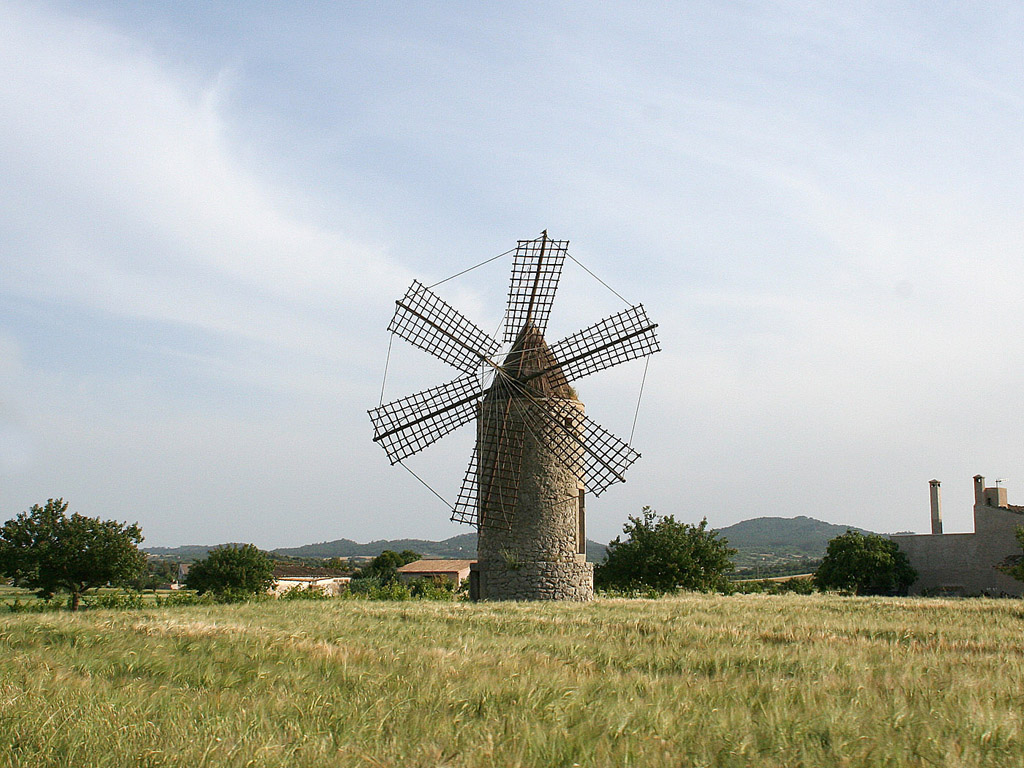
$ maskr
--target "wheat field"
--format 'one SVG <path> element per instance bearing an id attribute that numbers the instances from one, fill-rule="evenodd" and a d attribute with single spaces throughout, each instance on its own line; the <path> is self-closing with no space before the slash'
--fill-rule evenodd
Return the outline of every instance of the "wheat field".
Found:
<path id="1" fill-rule="evenodd" d="M 1020 601 L 699 594 L 652 600 L 599 600 L 589 604 L 482 604 L 434 602 L 304 601 L 69 613 L 10 614 L 0 617 L 0 766 L 513 766 L 1020 766 L 1024 764 L 1024 609 Z"/>

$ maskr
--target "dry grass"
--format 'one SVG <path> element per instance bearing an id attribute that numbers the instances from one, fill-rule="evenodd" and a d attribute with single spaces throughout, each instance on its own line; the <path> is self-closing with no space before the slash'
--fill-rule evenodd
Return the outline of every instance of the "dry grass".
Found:
<path id="1" fill-rule="evenodd" d="M 668 766 L 1024 766 L 1024 607 L 1020 601 L 864 599 L 823 596 L 689 596 L 659 600 L 602 600 L 589 605 L 305 602 L 69 614 L 9 615 L 0 620 L 0 744 L 2 766 Z"/>

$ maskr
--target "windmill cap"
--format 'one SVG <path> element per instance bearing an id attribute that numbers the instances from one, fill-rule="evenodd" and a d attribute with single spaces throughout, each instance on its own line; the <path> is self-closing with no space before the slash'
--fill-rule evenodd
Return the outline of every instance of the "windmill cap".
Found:
<path id="1" fill-rule="evenodd" d="M 575 394 L 565 377 L 558 361 L 550 349 L 541 332 L 532 322 L 528 322 L 521 330 L 500 368 L 506 376 L 500 376 L 495 385 L 506 384 L 506 378 L 528 387 L 531 393 L 537 395 L 569 399 L 574 398 Z M 512 394 L 524 395 L 521 388 L 517 386 Z"/>

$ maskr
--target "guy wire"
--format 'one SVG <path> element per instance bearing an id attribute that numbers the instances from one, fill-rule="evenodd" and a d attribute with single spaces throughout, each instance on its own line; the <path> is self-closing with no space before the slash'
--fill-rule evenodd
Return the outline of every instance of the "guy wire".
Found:
<path id="1" fill-rule="evenodd" d="M 390 357 L 394 335 L 395 334 L 389 334 L 389 343 L 387 353 L 386 361 L 382 383 L 379 406 L 383 404 L 383 400 L 385 389 Z"/>
<path id="2" fill-rule="evenodd" d="M 517 250 L 518 246 L 502 253 L 487 259 L 484 261 L 463 270 L 449 277 L 439 281 L 426 287 L 431 289 L 439 285 L 469 272 L 473 270 L 505 256 L 514 251 Z"/>
<path id="3" fill-rule="evenodd" d="M 633 306 L 625 298 L 604 281 L 602 280 L 595 274 L 567 251 L 566 252 L 566 256 L 579 266 L 626 304 L 628 306 Z"/>
<path id="4" fill-rule="evenodd" d="M 439 499 L 445 504 L 448 509 L 452 509 L 453 505 L 451 504 L 427 483 L 416 473 L 411 469 L 402 461 L 398 461 L 397 463 L 407 470 L 410 474 Z"/>
<path id="5" fill-rule="evenodd" d="M 650 359 L 650 354 L 645 359 L 645 367 L 638 395 L 638 400 L 635 412 L 629 439 L 628 444 L 632 446 L 632 442 L 634 434 L 642 396 Z"/>

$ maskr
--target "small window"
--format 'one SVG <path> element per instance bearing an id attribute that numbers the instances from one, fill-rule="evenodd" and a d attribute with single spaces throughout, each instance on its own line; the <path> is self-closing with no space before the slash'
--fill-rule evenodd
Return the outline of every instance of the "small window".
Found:
<path id="1" fill-rule="evenodd" d="M 578 493 L 578 554 L 586 555 L 585 507 L 585 491 L 581 488 Z"/>

